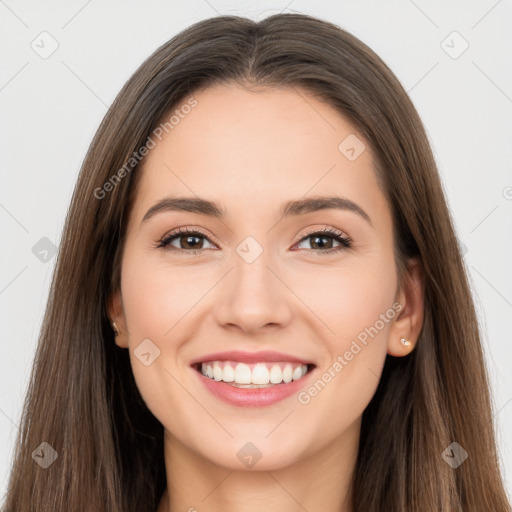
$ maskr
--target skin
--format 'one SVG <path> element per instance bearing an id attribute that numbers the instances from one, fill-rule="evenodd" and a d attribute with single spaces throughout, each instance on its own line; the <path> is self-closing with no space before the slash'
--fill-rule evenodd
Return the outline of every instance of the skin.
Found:
<path id="1" fill-rule="evenodd" d="M 129 350 L 133 372 L 144 401 L 165 428 L 165 459 L 168 483 L 157 512 L 198 511 L 234 512 L 315 510 L 351 512 L 348 496 L 358 448 L 362 414 L 376 390 L 387 354 L 400 357 L 412 351 L 423 321 L 423 276 L 419 261 L 411 260 L 403 288 L 398 289 L 392 241 L 393 233 L 391 209 L 377 182 L 369 145 L 337 111 L 300 90 L 291 88 L 247 90 L 238 85 L 221 85 L 193 94 L 199 103 L 146 156 L 135 204 L 130 214 L 122 266 L 120 290 L 109 299 L 109 311 L 120 332 L 115 343 Z M 192 359 L 222 350 L 276 350 L 314 361 L 319 379 L 365 328 L 373 325 L 397 300 L 403 307 L 308 404 L 300 404 L 296 395 L 264 408 L 239 407 L 222 402 L 207 391 L 189 364 Z M 279 210 L 284 201 L 335 192 L 355 202 L 369 215 L 372 225 L 351 210 L 328 209 L 280 219 Z M 165 211 L 141 223 L 148 208 L 169 194 L 203 198 L 218 202 L 227 212 L 224 220 L 192 212 Z M 353 239 L 353 247 L 323 255 L 311 234 L 325 227 L 334 227 Z M 180 226 L 201 230 L 209 239 L 194 239 L 192 248 L 203 248 L 199 255 L 187 255 L 187 236 L 174 238 L 171 248 L 155 248 L 161 238 Z M 355 161 L 350 161 L 337 149 L 341 141 L 354 132 L 367 148 Z M 235 250 L 247 235 L 255 238 L 264 252 L 250 265 Z M 148 337 L 161 353 L 148 367 L 141 363 L 133 352 Z M 263 456 L 251 469 L 243 465 L 236 454 L 248 441 L 254 444 Z M 326 238 L 327 248 L 341 247 L 334 238 Z M 401 336 L 412 342 L 407 348 L 400 341 Z"/>

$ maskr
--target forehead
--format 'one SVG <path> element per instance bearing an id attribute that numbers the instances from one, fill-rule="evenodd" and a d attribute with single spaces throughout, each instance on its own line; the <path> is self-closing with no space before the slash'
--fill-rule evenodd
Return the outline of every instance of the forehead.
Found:
<path id="1" fill-rule="evenodd" d="M 173 114 L 173 123 L 145 158 L 133 213 L 139 219 L 155 201 L 170 194 L 192 196 L 215 200 L 225 205 L 228 214 L 261 215 L 262 209 L 278 207 L 285 200 L 313 194 L 340 194 L 360 203 L 382 207 L 384 199 L 377 182 L 370 148 L 351 123 L 330 106 L 298 88 L 262 88 L 248 90 L 238 85 L 216 85 L 188 97 L 163 119 L 164 123 Z M 192 97 L 196 105 L 191 108 L 181 108 L 189 102 Z"/>

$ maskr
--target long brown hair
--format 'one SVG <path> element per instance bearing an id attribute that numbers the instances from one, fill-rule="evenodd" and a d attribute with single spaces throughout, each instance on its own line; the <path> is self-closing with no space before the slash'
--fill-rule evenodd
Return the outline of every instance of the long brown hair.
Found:
<path id="1" fill-rule="evenodd" d="M 139 393 L 132 374 L 128 352 L 115 346 L 106 307 L 109 295 L 118 288 L 126 222 L 137 189 L 135 181 L 142 168 L 133 159 L 165 114 L 194 92 L 219 82 L 303 89 L 338 110 L 368 141 L 375 157 L 375 168 L 392 209 L 398 274 L 409 257 L 419 256 L 425 273 L 425 319 L 415 350 L 405 357 L 387 357 L 379 387 L 364 413 L 352 495 L 353 512 L 407 511 L 412 512 L 507 512 L 511 509 L 502 481 L 496 447 L 489 387 L 475 310 L 464 266 L 436 166 L 422 122 L 397 77 L 373 51 L 354 36 L 329 22 L 301 14 L 278 14 L 257 22 L 238 16 L 221 16 L 195 23 L 156 50 L 125 84 L 101 123 L 83 163 L 65 223 L 19 431 L 3 512 L 68 511 L 155 512 L 166 483 L 163 449 L 163 427 L 149 411 Z M 445 462 L 441 454 L 454 441 L 468 451 L 468 459 L 455 469 Z M 53 464 L 43 470 L 31 455 L 45 441 L 59 454 Z"/>

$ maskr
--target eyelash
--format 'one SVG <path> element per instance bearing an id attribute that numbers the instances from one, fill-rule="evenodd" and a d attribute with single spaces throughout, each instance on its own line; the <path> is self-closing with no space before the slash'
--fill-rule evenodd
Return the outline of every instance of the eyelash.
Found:
<path id="1" fill-rule="evenodd" d="M 352 239 L 341 232 L 333 228 L 325 228 L 304 235 L 297 243 L 299 243 L 315 235 L 320 235 L 325 237 L 332 238 L 342 244 L 338 247 L 325 250 L 312 249 L 312 251 L 318 255 L 327 254 L 332 254 L 352 247 Z M 213 244 L 213 242 L 203 233 L 198 230 L 190 230 L 186 228 L 180 228 L 166 235 L 157 242 L 156 248 L 167 248 L 172 240 L 182 235 L 196 236 L 204 238 L 209 242 Z M 190 250 L 172 247 L 170 250 L 186 253 L 189 255 L 193 255 L 197 254 L 207 249 L 192 249 Z"/>

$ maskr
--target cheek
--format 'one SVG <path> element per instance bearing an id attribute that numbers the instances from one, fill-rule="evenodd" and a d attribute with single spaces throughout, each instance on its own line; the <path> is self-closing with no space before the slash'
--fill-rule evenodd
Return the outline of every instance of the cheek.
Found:
<path id="1" fill-rule="evenodd" d="M 337 351 L 347 342 L 355 338 L 377 322 L 379 330 L 386 331 L 389 326 L 389 321 L 383 327 L 379 320 L 392 306 L 397 284 L 395 270 L 392 258 L 383 257 L 382 253 L 375 252 L 365 257 L 355 256 L 340 262 L 339 266 L 318 270 L 313 268 L 300 273 L 301 277 L 296 282 L 295 291 L 299 297 L 304 297 L 308 307 L 322 325 L 323 339 L 331 339 Z"/>
<path id="2" fill-rule="evenodd" d="M 129 251 L 128 246 L 122 268 L 121 282 L 124 314 L 129 336 L 129 347 L 132 370 L 138 388 L 144 401 L 155 417 L 169 429 L 180 431 L 180 424 L 195 421 L 192 413 L 198 414 L 193 401 L 180 384 L 188 378 L 187 370 L 178 359 L 181 344 L 193 333 L 195 305 L 214 283 L 205 281 L 204 276 L 187 269 L 172 268 L 133 250 Z M 179 415 L 169 413 L 176 410 L 181 411 Z M 175 335 L 179 329 L 179 336 Z"/>
<path id="3" fill-rule="evenodd" d="M 317 322 L 317 331 L 326 353 L 315 386 L 304 391 L 301 403 L 311 403 L 311 410 L 315 410 L 320 414 L 328 405 L 329 413 L 338 417 L 339 421 L 347 421 L 347 410 L 356 416 L 362 412 L 375 392 L 386 356 L 389 330 L 397 314 L 393 306 L 396 287 L 396 275 L 392 257 L 386 258 L 381 251 L 366 258 L 355 258 L 338 269 L 315 274 L 314 287 L 308 288 L 308 305 L 322 324 Z M 307 292 L 303 287 L 302 294 Z"/>
<path id="4" fill-rule="evenodd" d="M 156 340 L 169 340 L 172 336 L 172 329 L 183 318 L 194 314 L 193 307 L 209 289 L 213 283 L 206 282 L 203 274 L 185 268 L 173 267 L 159 259 L 140 254 L 133 253 L 123 261 L 122 284 L 123 305 L 131 343 L 137 339 L 152 338 Z"/>

